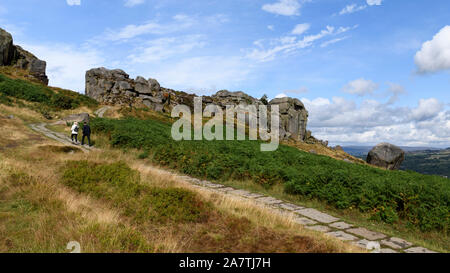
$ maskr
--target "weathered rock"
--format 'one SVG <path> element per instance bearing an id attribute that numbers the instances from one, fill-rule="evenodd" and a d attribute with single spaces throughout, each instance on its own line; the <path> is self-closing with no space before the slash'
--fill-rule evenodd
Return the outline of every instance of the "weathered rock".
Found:
<path id="1" fill-rule="evenodd" d="M 86 122 L 89 123 L 90 119 L 90 117 L 88 113 L 79 113 L 81 114 L 76 114 L 70 115 L 66 117 L 65 116 L 62 120 L 66 122 L 77 122 L 82 123 Z"/>
<path id="2" fill-rule="evenodd" d="M 134 80 L 129 78 L 128 74 L 121 70 L 109 70 L 105 68 L 97 68 L 86 71 L 86 95 L 91 97 L 102 103 L 113 104 L 128 104 L 140 103 L 155 111 L 169 111 L 175 106 L 180 104 L 187 105 L 192 111 L 194 107 L 193 102 L 196 95 L 169 89 L 161 87 L 157 80 L 151 78 L 147 80 L 142 77 L 138 77 Z M 226 90 L 222 90 L 211 96 L 203 96 L 203 107 L 211 103 L 215 104 L 224 109 L 228 106 L 234 106 L 238 109 L 248 109 L 247 106 L 252 105 L 258 109 L 260 105 L 267 105 L 271 106 L 278 105 L 280 110 L 280 137 L 282 140 L 293 139 L 299 141 L 305 141 L 308 139 L 314 139 L 314 143 L 320 143 L 327 146 L 328 142 L 317 140 L 311 136 L 311 132 L 306 130 L 308 113 L 303 104 L 300 100 L 292 98 L 277 98 L 267 103 L 267 96 L 263 96 L 261 100 L 255 98 L 241 91 L 233 92 Z M 251 118 L 250 115 L 246 115 L 246 123 Z"/>
<path id="3" fill-rule="evenodd" d="M 334 147 L 334 150 L 337 151 L 342 151 L 343 152 L 344 151 L 342 147 L 343 146 L 338 145 Z"/>
<path id="4" fill-rule="evenodd" d="M 149 86 L 151 91 L 154 92 L 160 92 L 161 88 L 161 87 L 158 81 L 154 79 L 150 78 L 148 81 Z"/>
<path id="5" fill-rule="evenodd" d="M 19 46 L 13 44 L 13 39 L 10 33 L 0 28 L 0 66 L 13 66 L 21 69 L 28 70 L 32 76 L 43 83 L 43 84 L 48 85 L 48 78 L 46 75 L 46 62 L 39 59 L 31 53 L 25 50 Z"/>
<path id="6" fill-rule="evenodd" d="M 308 117 L 308 113 L 303 104 L 300 100 L 292 98 L 286 97 L 284 98 L 277 98 L 270 101 L 269 104 L 270 106 L 277 105 L 279 106 L 280 116 L 280 138 L 285 139 L 292 138 L 299 141 L 303 141 L 306 139 L 307 129 L 306 131 Z"/>
<path id="7" fill-rule="evenodd" d="M 6 66 L 11 64 L 14 54 L 15 49 L 13 45 L 13 42 L 12 35 L 4 30 L 0 28 L 0 65 L 2 66 Z"/>
<path id="8" fill-rule="evenodd" d="M 387 143 L 381 143 L 374 147 L 369 153 L 367 157 L 367 163 L 373 165 L 391 170 L 398 170 L 405 158 L 405 152 L 400 148 L 394 145 Z"/>

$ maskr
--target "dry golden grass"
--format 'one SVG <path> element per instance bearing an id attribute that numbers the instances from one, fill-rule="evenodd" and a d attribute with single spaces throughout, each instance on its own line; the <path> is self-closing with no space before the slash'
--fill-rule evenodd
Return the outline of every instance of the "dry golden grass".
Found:
<path id="1" fill-rule="evenodd" d="M 16 227 L 8 225 L 0 230 L 0 238 L 0 251 L 39 252 L 64 252 L 63 243 L 70 240 L 80 240 L 85 252 L 120 252 L 151 251 L 168 253 L 187 252 L 265 252 L 269 251 L 318 252 L 359 252 L 363 250 L 320 233 L 307 230 L 293 221 L 293 216 L 265 207 L 259 206 L 253 201 L 216 193 L 192 185 L 165 170 L 146 164 L 136 158 L 134 154 L 108 148 L 88 153 L 69 153 L 70 149 L 54 141 L 41 136 L 27 127 L 25 121 L 17 119 L 0 119 L 0 126 L 8 130 L 0 130 L 0 140 L 14 140 L 18 144 L 0 151 L 0 186 L 8 190 L 0 191 L 0 199 L 13 202 L 17 196 L 39 208 L 37 215 L 18 212 L 1 211 L 5 209 L 0 206 L 0 222 L 5 217 L 13 216 L 18 225 L 27 225 L 31 227 L 22 236 L 10 231 Z M 188 223 L 176 225 L 148 223 L 141 226 L 131 222 L 120 210 L 104 200 L 93 198 L 88 195 L 76 192 L 60 183 L 60 170 L 68 160 L 87 160 L 92 163 L 110 163 L 120 161 L 126 162 L 141 173 L 141 181 L 154 187 L 165 188 L 183 188 L 195 193 L 205 202 L 211 203 L 214 209 L 205 223 Z M 28 175 L 33 183 L 13 188 L 8 175 L 21 173 Z M 139 246 L 128 241 L 138 237 Z M 29 118 L 36 114 L 25 111 Z"/>
<path id="2" fill-rule="evenodd" d="M 326 147 L 320 144 L 310 144 L 303 142 L 299 142 L 291 140 L 287 141 L 283 141 L 282 144 L 283 144 L 295 147 L 301 150 L 309 153 L 312 151 L 320 155 L 328 156 L 329 157 L 340 160 L 348 160 L 354 163 L 364 164 L 368 164 L 365 161 L 350 155 L 343 151 L 334 149 L 329 147 Z"/>
<path id="3" fill-rule="evenodd" d="M 15 79 L 19 79 L 28 81 L 33 82 L 33 83 L 42 85 L 42 82 L 41 82 L 32 76 L 30 74 L 28 70 L 19 69 L 11 66 L 0 66 L 0 73 L 8 76 L 11 78 Z"/>
<path id="4" fill-rule="evenodd" d="M 142 181 L 150 181 L 154 186 L 167 187 L 181 187 L 197 193 L 205 200 L 214 204 L 216 209 L 225 213 L 229 213 L 237 217 L 247 219 L 257 227 L 264 228 L 269 228 L 274 230 L 281 231 L 300 236 L 308 236 L 314 238 L 314 243 L 321 244 L 325 244 L 328 248 L 337 250 L 335 252 L 364 252 L 359 248 L 349 244 L 346 244 L 336 239 L 327 236 L 322 233 L 305 229 L 303 226 L 295 222 L 295 215 L 289 212 L 278 210 L 259 204 L 252 200 L 230 195 L 219 193 L 207 188 L 203 188 L 195 186 L 184 180 L 175 174 L 162 169 L 144 164 L 139 162 L 134 164 L 133 168 L 141 172 L 144 178 L 152 177 L 150 180 L 146 179 Z"/>
<path id="5" fill-rule="evenodd" d="M 42 116 L 42 115 L 28 108 L 24 107 L 20 108 L 20 107 L 9 106 L 1 104 L 0 105 L 0 116 L 3 115 L 7 116 L 8 115 L 13 115 L 16 117 L 20 118 L 23 122 L 27 123 L 31 123 L 44 122 L 45 120 Z"/>

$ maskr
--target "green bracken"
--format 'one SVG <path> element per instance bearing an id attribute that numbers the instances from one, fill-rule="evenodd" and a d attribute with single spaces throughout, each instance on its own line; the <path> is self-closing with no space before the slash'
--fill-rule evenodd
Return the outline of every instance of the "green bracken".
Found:
<path id="1" fill-rule="evenodd" d="M 121 120 L 101 119 L 92 120 L 93 131 L 107 135 L 114 147 L 143 149 L 145 154 L 142 158 L 148 157 L 156 163 L 179 170 L 188 175 L 214 180 L 252 180 L 266 187 L 270 187 L 277 183 L 283 183 L 286 192 L 322 200 L 340 209 L 352 208 L 371 214 L 373 219 L 394 224 L 399 221 L 406 223 L 412 227 L 427 231 L 435 230 L 447 233 L 450 220 L 449 206 L 450 196 L 450 185 L 449 180 L 438 176 L 424 175 L 409 171 L 388 171 L 364 165 L 354 164 L 304 152 L 293 147 L 282 145 L 274 152 L 260 152 L 260 141 L 174 141 L 171 137 L 171 125 L 153 120 L 143 120 L 129 118 Z"/>
<path id="2" fill-rule="evenodd" d="M 88 97 L 72 91 L 61 89 L 57 92 L 45 86 L 19 79 L 12 79 L 4 75 L 0 74 L 0 103 L 6 104 L 10 104 L 13 102 L 11 98 L 22 100 L 33 103 L 36 103 L 33 108 L 48 118 L 50 116 L 49 112 L 53 111 L 73 109 L 82 106 L 94 107 L 98 105 L 96 101 Z"/>

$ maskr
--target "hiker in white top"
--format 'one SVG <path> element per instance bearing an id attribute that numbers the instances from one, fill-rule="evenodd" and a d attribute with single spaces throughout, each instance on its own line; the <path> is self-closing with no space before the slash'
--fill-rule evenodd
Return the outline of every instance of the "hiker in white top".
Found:
<path id="1" fill-rule="evenodd" d="M 75 138 L 75 143 L 78 143 L 78 133 L 79 129 L 78 122 L 74 122 L 74 123 L 71 129 L 71 138 L 73 143 L 74 141 Z"/>

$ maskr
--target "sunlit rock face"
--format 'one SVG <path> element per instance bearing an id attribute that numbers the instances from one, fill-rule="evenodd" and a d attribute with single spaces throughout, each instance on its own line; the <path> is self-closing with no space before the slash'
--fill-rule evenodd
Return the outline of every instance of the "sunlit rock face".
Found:
<path id="1" fill-rule="evenodd" d="M 0 66 L 13 66 L 13 67 L 29 71 L 31 76 L 35 78 L 44 84 L 48 86 L 48 78 L 46 74 L 46 62 L 39 59 L 31 53 L 25 50 L 19 46 L 13 44 L 13 40 L 12 35 L 3 29 L 0 28 Z"/>
<path id="2" fill-rule="evenodd" d="M 391 170 L 398 170 L 405 158 L 405 152 L 400 148 L 394 145 L 387 143 L 382 143 L 375 146 L 369 153 L 367 157 L 367 161 L 369 164 Z"/>
<path id="3" fill-rule="evenodd" d="M 165 88 L 160 86 L 157 80 L 150 78 L 148 80 L 140 76 L 135 79 L 130 79 L 129 75 L 122 70 L 118 69 L 111 70 L 104 68 L 95 68 L 86 72 L 86 95 L 102 103 L 108 104 L 131 105 L 137 103 L 141 103 L 153 110 L 163 112 L 170 112 L 173 107 L 180 104 L 188 105 L 193 110 L 193 101 L 196 95 Z M 307 129 L 308 113 L 304 105 L 300 100 L 288 97 L 272 99 L 269 103 L 266 96 L 260 99 L 257 99 L 241 91 L 232 92 L 227 90 L 222 90 L 211 96 L 203 96 L 203 107 L 210 103 L 217 105 L 224 110 L 231 105 L 239 107 L 245 107 L 249 105 L 255 105 L 257 110 L 260 105 L 267 105 L 269 109 L 276 104 L 279 108 L 280 114 L 280 139 L 285 140 L 292 139 L 297 141 L 316 140 L 309 135 Z"/>

